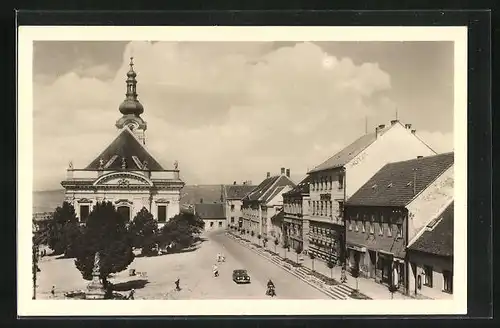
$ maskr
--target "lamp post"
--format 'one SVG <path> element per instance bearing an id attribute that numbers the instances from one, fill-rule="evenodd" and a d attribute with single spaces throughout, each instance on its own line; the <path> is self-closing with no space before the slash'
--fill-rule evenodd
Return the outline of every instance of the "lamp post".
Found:
<path id="1" fill-rule="evenodd" d="M 38 247 L 35 245 L 33 245 L 32 248 L 32 265 L 33 285 L 33 294 L 32 299 L 36 299 L 37 275 L 38 269 L 39 271 L 38 264 L 38 258 L 39 260 L 38 251 Z"/>

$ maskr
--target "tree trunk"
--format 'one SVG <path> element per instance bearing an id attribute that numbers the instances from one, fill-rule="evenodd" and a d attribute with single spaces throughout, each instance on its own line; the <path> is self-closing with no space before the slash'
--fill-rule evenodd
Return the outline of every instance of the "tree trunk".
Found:
<path id="1" fill-rule="evenodd" d="M 333 280 L 333 268 L 329 269 L 331 270 L 331 277 Z"/>
<path id="2" fill-rule="evenodd" d="M 314 271 L 314 259 L 312 259 L 312 271 Z"/>
<path id="3" fill-rule="evenodd" d="M 360 289 L 358 287 L 358 278 L 356 278 L 356 290 Z"/>

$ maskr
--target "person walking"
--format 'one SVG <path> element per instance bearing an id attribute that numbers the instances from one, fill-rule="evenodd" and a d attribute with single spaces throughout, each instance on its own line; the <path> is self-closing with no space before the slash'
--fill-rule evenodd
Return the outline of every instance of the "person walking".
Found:
<path id="1" fill-rule="evenodd" d="M 213 267 L 213 271 L 214 277 L 218 277 L 219 275 L 218 268 L 216 264 L 214 264 Z"/>
<path id="2" fill-rule="evenodd" d="M 179 278 L 175 281 L 176 289 L 175 287 L 176 291 L 180 291 L 181 290 L 180 287 L 180 278 Z"/>
<path id="3" fill-rule="evenodd" d="M 131 290 L 127 299 L 130 300 L 134 300 L 135 289 L 131 289 Z"/>

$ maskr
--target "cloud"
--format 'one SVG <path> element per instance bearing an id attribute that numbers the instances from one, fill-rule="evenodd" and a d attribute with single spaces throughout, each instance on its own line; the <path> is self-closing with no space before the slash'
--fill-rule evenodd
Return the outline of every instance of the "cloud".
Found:
<path id="1" fill-rule="evenodd" d="M 454 150 L 454 137 L 453 133 L 444 133 L 437 131 L 432 132 L 426 131 L 417 131 L 416 133 L 418 137 L 431 147 L 435 151 L 438 153 L 450 152 Z"/>
<path id="2" fill-rule="evenodd" d="M 120 67 L 113 75 L 108 66 L 97 64 L 92 67 L 83 69 L 79 66 L 74 71 L 52 80 L 39 77 L 34 79 L 34 129 L 35 189 L 57 188 L 70 159 L 78 168 L 87 165 L 116 135 L 115 122 L 120 116 L 118 107 L 125 96 L 125 75 L 128 69 L 129 57 L 133 55 L 137 73 L 139 98 L 145 109 L 143 117 L 148 123 L 147 138 L 148 146 L 160 162 L 168 166 L 175 160 L 179 161 L 182 176 L 187 183 L 229 183 L 248 179 L 259 182 L 268 171 L 278 174 L 280 167 L 288 167 L 299 176 L 363 133 L 365 129 L 363 117 L 390 110 L 394 103 L 385 94 L 391 87 L 390 76 L 375 63 L 356 65 L 348 58 L 338 58 L 325 52 L 315 44 L 304 42 L 277 48 L 271 43 L 210 43 L 130 42 L 125 49 Z"/>

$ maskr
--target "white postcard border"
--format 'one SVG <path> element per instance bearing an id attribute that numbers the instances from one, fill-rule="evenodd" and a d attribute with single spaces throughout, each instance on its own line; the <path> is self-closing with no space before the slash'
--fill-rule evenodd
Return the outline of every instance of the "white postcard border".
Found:
<path id="1" fill-rule="evenodd" d="M 18 171 L 17 264 L 18 316 L 83 316 L 114 315 L 118 316 L 141 315 L 352 315 L 466 314 L 467 308 L 467 192 L 467 30 L 466 26 L 446 27 L 222 27 L 158 27 L 46 26 L 20 26 L 18 32 L 18 109 L 17 113 Z M 195 41 L 454 41 L 455 81 L 454 102 L 455 200 L 454 243 L 454 294 L 452 300 L 376 300 L 368 301 L 348 300 L 344 301 L 330 300 L 234 300 L 137 300 L 133 302 L 117 301 L 32 300 L 31 245 L 31 229 L 33 177 L 33 45 L 34 40 L 61 40 L 116 41 L 120 40 Z"/>

